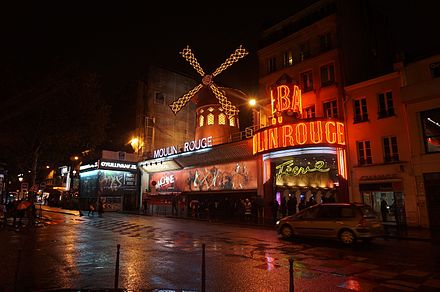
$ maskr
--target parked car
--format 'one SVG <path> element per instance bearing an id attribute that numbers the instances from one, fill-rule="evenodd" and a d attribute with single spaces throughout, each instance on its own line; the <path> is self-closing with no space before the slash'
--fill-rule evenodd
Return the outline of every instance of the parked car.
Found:
<path id="1" fill-rule="evenodd" d="M 277 232 L 284 238 L 289 238 L 298 236 L 327 238 L 338 239 L 345 244 L 353 244 L 359 239 L 368 241 L 373 238 L 383 236 L 384 230 L 380 220 L 368 205 L 357 203 L 322 203 L 307 208 L 293 215 L 282 218 L 277 223 Z"/>

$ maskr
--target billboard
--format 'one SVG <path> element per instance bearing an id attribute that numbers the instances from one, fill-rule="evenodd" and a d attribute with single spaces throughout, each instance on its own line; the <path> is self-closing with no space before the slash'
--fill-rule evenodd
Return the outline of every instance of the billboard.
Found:
<path id="1" fill-rule="evenodd" d="M 166 192 L 179 192 L 202 191 L 242 190 L 253 189 L 257 189 L 257 165 L 256 161 L 243 161 L 231 163 L 207 166 L 167 172 L 156 173 L 152 174 L 150 183 L 155 184 L 157 193 Z"/>

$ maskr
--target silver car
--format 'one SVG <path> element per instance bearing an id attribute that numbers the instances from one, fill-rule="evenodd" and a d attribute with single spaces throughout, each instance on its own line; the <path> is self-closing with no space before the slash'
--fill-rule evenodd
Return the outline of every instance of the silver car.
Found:
<path id="1" fill-rule="evenodd" d="M 277 232 L 284 238 L 290 238 L 296 236 L 315 237 L 339 239 L 343 244 L 351 244 L 355 243 L 357 239 L 368 241 L 376 237 L 380 237 L 384 235 L 384 230 L 382 224 L 369 206 L 364 204 L 356 203 L 322 203 L 307 208 L 296 214 L 282 218 L 277 223 Z"/>

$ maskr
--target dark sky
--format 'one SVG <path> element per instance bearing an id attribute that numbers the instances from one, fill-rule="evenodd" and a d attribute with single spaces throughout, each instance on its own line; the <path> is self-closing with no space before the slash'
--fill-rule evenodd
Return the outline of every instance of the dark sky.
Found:
<path id="1" fill-rule="evenodd" d="M 250 94 L 256 93 L 257 79 L 257 59 L 258 39 L 263 28 L 276 20 L 281 20 L 313 0 L 269 1 L 265 4 L 253 1 L 198 1 L 194 4 L 190 1 L 139 1 L 35 1 L 31 3 L 14 3 L 12 7 L 3 5 L 0 9 L 1 53 L 0 67 L 13 66 L 18 74 L 23 74 L 27 71 L 37 71 L 49 66 L 56 59 L 67 60 L 89 70 L 96 71 L 104 75 L 112 91 L 108 95 L 113 102 L 118 102 L 125 85 L 146 68 L 147 64 L 154 62 L 187 74 L 193 74 L 195 70 L 178 54 L 185 46 L 190 46 L 206 73 L 210 73 L 220 64 L 241 44 L 251 53 L 217 77 L 215 82 L 228 86 L 236 87 Z M 426 50 L 440 46 L 440 26 L 438 22 L 439 1 L 403 1 L 391 0 L 387 1 L 371 0 L 377 6 L 389 17 L 395 49 L 405 48 L 409 51 Z M 123 106 L 118 108 L 122 113 L 114 112 L 120 116 L 125 115 Z"/>

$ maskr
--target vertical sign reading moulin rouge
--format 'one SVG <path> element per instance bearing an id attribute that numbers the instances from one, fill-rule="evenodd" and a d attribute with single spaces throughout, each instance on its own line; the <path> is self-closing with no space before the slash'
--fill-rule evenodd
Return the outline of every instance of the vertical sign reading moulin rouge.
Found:
<path id="1" fill-rule="evenodd" d="M 302 114 L 302 109 L 301 92 L 300 88 L 296 85 L 292 84 L 285 84 L 281 85 L 277 85 L 271 89 L 271 94 L 272 120 L 272 124 L 281 124 L 283 121 L 282 114 L 284 113 L 289 116 L 293 116 L 296 112 L 297 116 Z"/>

